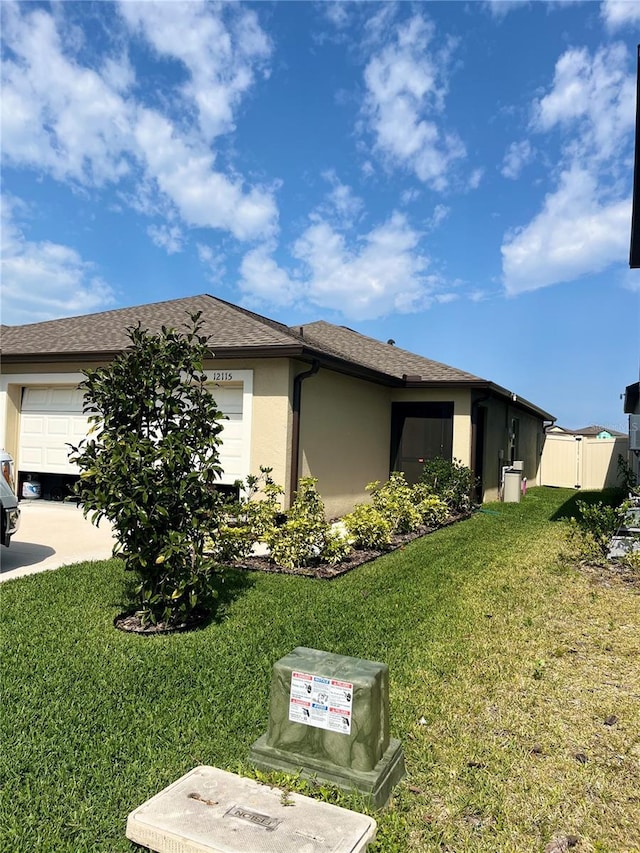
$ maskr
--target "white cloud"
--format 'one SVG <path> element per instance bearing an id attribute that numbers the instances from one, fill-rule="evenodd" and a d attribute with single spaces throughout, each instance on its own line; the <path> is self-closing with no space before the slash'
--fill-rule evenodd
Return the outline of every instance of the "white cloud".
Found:
<path id="1" fill-rule="evenodd" d="M 178 226 L 160 225 L 152 225 L 148 227 L 147 232 L 155 244 L 159 247 L 164 249 L 169 255 L 177 253 L 182 251 L 184 243 L 183 232 Z"/>
<path id="2" fill-rule="evenodd" d="M 450 208 L 442 204 L 437 204 L 434 209 L 432 216 L 428 219 L 427 224 L 430 230 L 436 229 L 448 216 L 450 212 Z"/>
<path id="3" fill-rule="evenodd" d="M 297 301 L 299 296 L 298 283 L 291 279 L 287 272 L 279 267 L 277 263 L 271 256 L 274 247 L 268 242 L 248 252 L 244 257 L 241 263 L 241 278 L 239 284 L 241 292 L 251 300 L 276 305 L 290 305 Z"/>
<path id="4" fill-rule="evenodd" d="M 132 31 L 143 35 L 159 55 L 180 61 L 188 70 L 190 78 L 182 87 L 182 94 L 194 102 L 198 110 L 200 127 L 208 141 L 235 128 L 234 113 L 242 98 L 254 84 L 255 68 L 266 70 L 266 61 L 270 56 L 272 48 L 268 37 L 259 25 L 256 13 L 235 4 L 222 4 L 153 2 L 135 3 L 127 1 L 119 3 L 119 9 Z"/>
<path id="5" fill-rule="evenodd" d="M 218 285 L 222 282 L 226 274 L 226 269 L 224 261 L 224 256 L 216 254 L 210 246 L 198 242 L 197 247 L 198 256 L 201 264 L 205 267 L 208 280 Z"/>
<path id="6" fill-rule="evenodd" d="M 533 149 L 529 140 L 521 140 L 523 141 L 511 143 L 504 157 L 501 172 L 503 176 L 509 179 L 514 180 L 518 178 L 522 170 L 533 159 Z"/>
<path id="7" fill-rule="evenodd" d="M 314 221 L 296 242 L 293 248 L 293 256 L 302 264 L 293 277 L 278 266 L 266 246 L 248 253 L 242 264 L 242 290 L 248 298 L 286 305 L 305 302 L 319 307 L 337 310 L 345 317 L 360 320 L 377 318 L 394 312 L 407 313 L 426 309 L 436 297 L 447 298 L 441 291 L 441 283 L 436 275 L 427 275 L 428 259 L 420 254 L 418 247 L 420 235 L 412 229 L 403 214 L 395 213 L 384 223 L 374 228 L 360 239 L 349 242 L 326 221 Z"/>
<path id="8" fill-rule="evenodd" d="M 364 211 L 364 203 L 362 199 L 355 195 L 351 187 L 341 182 L 334 170 L 327 170 L 321 176 L 331 185 L 331 189 L 326 198 L 326 202 L 319 207 L 319 214 L 334 218 L 341 227 L 347 228 L 352 227 Z"/>
<path id="9" fill-rule="evenodd" d="M 529 4 L 528 0 L 487 0 L 486 5 L 489 9 L 493 17 L 497 19 L 503 19 L 509 12 L 524 8 L 526 8 Z"/>
<path id="10" fill-rule="evenodd" d="M 601 15 L 609 29 L 613 30 L 626 27 L 635 23 L 640 22 L 640 4 L 639 0 L 605 0 L 601 5 Z"/>
<path id="11" fill-rule="evenodd" d="M 449 182 L 449 173 L 456 161 L 465 157 L 465 148 L 457 134 L 445 130 L 440 126 L 447 89 L 446 73 L 450 55 L 450 44 L 437 49 L 430 46 L 434 38 L 434 28 L 420 16 L 416 15 L 396 28 L 394 41 L 372 56 L 364 72 L 367 94 L 363 109 L 375 138 L 375 148 L 390 165 L 403 167 L 414 172 L 418 179 L 437 190 L 444 190 Z"/>
<path id="12" fill-rule="evenodd" d="M 14 222 L 13 210 L 20 204 L 3 197 L 2 202 L 2 321 L 9 324 L 21 324 L 103 310 L 115 302 L 114 291 L 95 272 L 93 265 L 83 260 L 74 249 L 51 241 L 30 242 Z"/>
<path id="13" fill-rule="evenodd" d="M 272 234 L 276 228 L 277 210 L 271 191 L 253 188 L 244 193 L 242 179 L 227 176 L 213 169 L 215 157 L 204 148 L 177 135 L 171 122 L 153 110 L 140 110 L 135 132 L 135 139 L 144 157 L 147 171 L 161 189 L 175 204 L 185 222 L 192 226 L 228 229 L 238 240 L 249 240 Z"/>
<path id="14" fill-rule="evenodd" d="M 558 190 L 546 196 L 542 210 L 529 225 L 506 237 L 502 247 L 504 283 L 507 294 L 514 295 L 560 282 L 572 281 L 584 275 L 599 273 L 611 264 L 625 262 L 628 250 L 631 204 L 629 199 L 607 201 L 598 197 L 598 187 L 592 175 L 575 166 L 571 171 L 563 172 Z"/>
<path id="15" fill-rule="evenodd" d="M 629 56 L 625 45 L 618 43 L 599 49 L 592 58 L 585 48 L 567 50 L 556 63 L 553 86 L 550 92 L 534 104 L 533 127 L 539 131 L 546 132 L 555 128 L 576 133 L 571 141 L 572 154 L 603 159 L 610 158 L 619 152 L 621 143 L 635 124 L 635 82 L 629 71 Z"/>
<path id="16" fill-rule="evenodd" d="M 634 81 L 626 48 L 619 43 L 598 49 L 592 56 L 586 49 L 568 49 L 556 63 L 553 83 L 548 93 L 534 103 L 532 128 L 539 133 L 558 133 L 561 139 L 561 151 L 555 171 L 558 175 L 557 185 L 545 198 L 542 208 L 529 224 L 506 234 L 502 244 L 503 281 L 506 292 L 511 295 L 601 272 L 612 264 L 627 262 L 631 207 L 628 197 L 628 165 L 631 160 L 631 143 L 634 120 Z"/>
<path id="17" fill-rule="evenodd" d="M 134 179 L 140 192 L 130 191 L 124 196 L 155 212 L 174 207 L 187 225 L 227 230 L 241 241 L 271 236 L 277 227 L 277 211 L 272 188 L 246 187 L 241 176 L 214 168 L 216 158 L 196 128 L 179 127 L 166 116 L 137 102 L 130 93 L 134 75 L 126 59 L 106 58 L 101 72 L 82 66 L 66 55 L 52 16 L 41 10 L 5 5 L 3 37 L 8 48 L 3 70 L 2 127 L 4 157 L 13 164 L 45 170 L 58 180 L 78 182 L 88 187 L 100 187 L 107 183 L 120 184 L 123 178 Z M 126 12 L 146 18 L 156 16 L 165 27 L 160 35 L 153 29 L 154 38 L 168 51 L 159 36 L 169 37 L 171 20 L 180 36 L 173 49 L 194 73 L 193 84 L 196 88 L 213 74 L 210 52 L 216 45 L 204 45 L 203 38 L 217 33 L 217 44 L 226 41 L 220 21 L 201 4 L 125 4 Z M 231 127 L 232 108 L 252 81 L 243 71 L 248 60 L 268 51 L 253 14 L 232 10 L 234 42 L 229 80 L 220 82 L 227 95 L 219 91 L 217 119 L 212 100 L 209 112 L 202 105 L 201 120 L 211 134 Z M 191 35 L 179 25 L 184 11 L 184 23 L 199 24 Z M 205 67 L 195 68 L 201 59 Z"/>
<path id="18" fill-rule="evenodd" d="M 322 4 L 322 9 L 325 15 L 332 24 L 339 30 L 345 29 L 348 25 L 350 20 L 348 5 L 340 0 L 332 0 L 332 2 Z"/>
<path id="19" fill-rule="evenodd" d="M 21 17 L 17 6 L 7 5 L 3 11 L 3 39 L 14 56 L 4 60 L 2 66 L 2 138 L 3 156 L 13 163 L 48 170 L 57 180 L 73 180 L 90 185 L 101 185 L 108 181 L 117 181 L 130 170 L 129 160 L 131 110 L 118 92 L 110 87 L 95 70 L 81 67 L 63 54 L 59 36 L 52 17 L 39 9 L 28 11 Z M 107 67 L 110 78 L 116 74 L 114 61 Z"/>

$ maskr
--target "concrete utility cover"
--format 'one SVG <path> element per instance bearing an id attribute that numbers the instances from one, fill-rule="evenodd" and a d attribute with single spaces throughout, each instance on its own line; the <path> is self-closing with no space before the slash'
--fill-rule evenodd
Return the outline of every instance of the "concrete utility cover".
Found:
<path id="1" fill-rule="evenodd" d="M 285 795 L 282 791 L 213 767 L 201 766 L 191 771 L 132 812 L 128 818 L 126 834 L 130 840 L 159 853 L 358 853 L 365 850 L 376 834 L 376 822 L 370 817 L 293 793 Z"/>

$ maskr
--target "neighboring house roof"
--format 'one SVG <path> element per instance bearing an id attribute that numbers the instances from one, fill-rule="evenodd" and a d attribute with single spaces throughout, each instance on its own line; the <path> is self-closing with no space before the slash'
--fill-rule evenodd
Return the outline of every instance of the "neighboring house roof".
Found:
<path id="1" fill-rule="evenodd" d="M 290 327 L 207 294 L 174 300 L 19 326 L 2 326 L 2 357 L 7 362 L 75 361 L 111 357 L 130 345 L 126 329 L 139 323 L 152 332 L 158 332 L 164 326 L 179 328 L 187 321 L 187 315 L 202 311 L 203 334 L 208 335 L 215 355 L 220 358 L 259 357 L 296 357 L 305 360 L 316 360 L 331 368 L 397 387 L 416 387 L 457 384 L 480 389 L 513 402 L 546 420 L 554 420 L 553 416 L 509 391 L 482 378 L 363 335 L 347 328 L 322 321 Z"/>
<path id="2" fill-rule="evenodd" d="M 571 429 L 560 427 L 554 427 L 553 431 L 557 430 L 569 435 L 573 435 L 587 437 L 597 436 L 603 432 L 607 433 L 613 437 L 625 437 L 627 434 L 599 425 L 592 425 L 578 429 Z"/>

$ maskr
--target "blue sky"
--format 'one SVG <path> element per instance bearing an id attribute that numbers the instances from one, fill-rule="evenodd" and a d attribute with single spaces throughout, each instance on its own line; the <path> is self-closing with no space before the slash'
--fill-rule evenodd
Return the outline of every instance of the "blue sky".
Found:
<path id="1" fill-rule="evenodd" d="M 366 3 L 32 2 L 2 2 L 2 320 L 20 324 L 208 292 L 291 325 L 323 318 L 490 379 L 555 414 L 562 425 L 576 427 L 597 423 L 625 430 L 620 393 L 638 378 L 640 354 L 640 271 L 628 269 L 635 111 L 636 45 L 640 40 L 640 2 L 501 2 Z"/>

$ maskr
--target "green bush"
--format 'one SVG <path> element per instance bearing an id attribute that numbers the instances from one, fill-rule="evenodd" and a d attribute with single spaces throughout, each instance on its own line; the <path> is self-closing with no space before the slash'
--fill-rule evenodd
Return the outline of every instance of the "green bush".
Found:
<path id="1" fill-rule="evenodd" d="M 414 501 L 412 488 L 406 481 L 403 472 L 393 472 L 389 480 L 382 485 L 377 481 L 370 483 L 366 486 L 367 491 L 371 492 L 373 505 L 390 525 L 392 533 L 407 533 L 416 530 L 421 524 L 422 519 Z"/>
<path id="2" fill-rule="evenodd" d="M 436 496 L 445 501 L 452 511 L 457 513 L 470 511 L 473 504 L 473 495 L 476 485 L 476 478 L 471 470 L 456 459 L 449 461 L 439 456 L 425 463 L 421 477 L 421 482 L 428 486 Z"/>
<path id="3" fill-rule="evenodd" d="M 321 554 L 322 561 L 332 565 L 338 564 L 346 559 L 353 550 L 353 539 L 349 534 L 348 530 L 343 531 L 329 527 L 325 532 L 324 543 Z"/>
<path id="4" fill-rule="evenodd" d="M 286 521 L 281 525 L 272 525 L 263 538 L 269 547 L 271 559 L 278 565 L 291 569 L 299 568 L 316 562 L 331 561 L 335 564 L 344 558 L 350 549 L 350 543 L 343 541 L 343 536 L 333 532 L 325 519 L 324 504 L 316 489 L 317 479 L 308 477 L 300 479 L 296 497 L 286 516 Z"/>
<path id="5" fill-rule="evenodd" d="M 619 525 L 622 513 L 621 509 L 599 502 L 595 504 L 589 504 L 583 501 L 577 501 L 576 505 L 579 511 L 577 523 L 580 528 L 593 539 L 594 544 L 598 547 L 603 555 L 607 553 L 610 540 Z"/>
<path id="6" fill-rule="evenodd" d="M 274 524 L 275 517 L 281 512 L 281 498 L 285 490 L 271 478 L 272 468 L 260 466 L 260 475 L 248 475 L 243 484 L 240 480 L 237 484 L 241 490 L 238 502 L 229 506 L 228 510 L 237 524 L 243 525 L 253 532 L 255 542 L 261 541 L 266 533 Z M 257 494 L 262 494 L 262 498 L 257 498 Z"/>
<path id="7" fill-rule="evenodd" d="M 235 485 L 238 489 L 239 496 L 237 500 L 228 500 L 224 505 L 224 512 L 220 520 L 220 526 L 211 532 L 208 546 L 220 562 L 229 563 L 250 556 L 256 543 L 262 541 L 266 534 L 274 525 L 274 520 L 280 512 L 280 498 L 284 491 L 271 477 L 272 469 L 260 466 L 260 475 L 248 475 L 244 481 L 238 480 Z M 259 493 L 264 496 L 260 499 L 256 497 Z"/>
<path id="8" fill-rule="evenodd" d="M 420 515 L 422 523 L 428 527 L 437 527 L 443 524 L 450 516 L 451 512 L 448 504 L 436 495 L 425 493 L 421 487 L 425 485 L 420 483 L 414 486 L 414 498 L 416 501 L 416 507 Z"/>
<path id="9" fill-rule="evenodd" d="M 84 371 L 84 412 L 89 414 L 93 429 L 89 437 L 71 448 L 70 460 L 79 466 L 82 475 L 75 491 L 95 524 L 105 516 L 112 524 L 126 569 L 137 575 L 134 604 L 143 623 L 163 621 L 169 625 L 181 623 L 196 609 L 211 608 L 216 593 L 212 581 L 213 561 L 204 555 L 206 538 L 220 511 L 221 499 L 214 486 L 221 472 L 218 449 L 222 415 L 206 385 L 207 378 L 203 370 L 204 359 L 212 357 L 207 338 L 201 334 L 200 314 L 193 314 L 184 333 L 164 327 L 160 334 L 152 334 L 138 325 L 127 330 L 131 345 L 107 366 Z"/>
<path id="10" fill-rule="evenodd" d="M 373 504 L 358 504 L 351 513 L 345 516 L 343 520 L 348 532 L 352 538 L 354 546 L 359 549 L 368 549 L 383 550 L 391 546 L 391 524 Z"/>
<path id="11" fill-rule="evenodd" d="M 563 558 L 598 564 L 606 560 L 611 539 L 618 528 L 628 504 L 624 503 L 617 507 L 601 502 L 590 504 L 579 499 L 576 503 L 578 515 L 570 519 L 566 539 L 568 549 L 563 553 Z"/>

